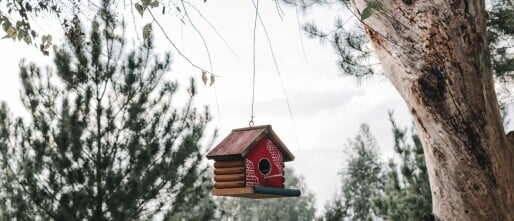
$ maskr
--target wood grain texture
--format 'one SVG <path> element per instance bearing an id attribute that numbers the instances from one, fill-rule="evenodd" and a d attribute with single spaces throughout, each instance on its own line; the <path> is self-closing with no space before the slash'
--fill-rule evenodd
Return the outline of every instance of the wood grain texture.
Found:
<path id="1" fill-rule="evenodd" d="M 214 167 L 217 168 L 222 168 L 233 167 L 237 167 L 244 166 L 244 162 L 242 161 L 217 161 L 214 163 Z"/>
<path id="2" fill-rule="evenodd" d="M 272 129 L 271 125 L 258 126 L 235 129 L 215 147 L 207 154 L 207 158 L 210 159 L 227 161 L 232 160 L 243 160 L 245 157 L 259 141 L 266 137 L 272 141 L 282 153 L 284 161 L 286 162 L 294 160 L 294 156 L 286 146 L 274 132 Z"/>
<path id="3" fill-rule="evenodd" d="M 404 1 L 385 0 L 381 2 L 387 10 L 374 14 L 364 21 L 364 28 L 382 65 L 385 74 L 404 99 L 412 114 L 423 145 L 432 194 L 434 216 L 436 220 L 461 220 L 465 221 L 478 220 L 514 220 L 514 144 L 506 138 L 501 119 L 495 92 L 492 69 L 488 63 L 489 53 L 487 38 L 485 0 L 451 0 L 413 1 L 406 5 Z M 369 1 L 365 0 L 350 0 L 358 13 L 362 12 Z"/>
<path id="4" fill-rule="evenodd" d="M 236 174 L 220 175 L 216 175 L 214 176 L 214 180 L 217 182 L 236 181 L 244 181 L 245 176 L 246 175 L 242 173 L 240 174 Z"/>
<path id="5" fill-rule="evenodd" d="M 235 188 L 244 187 L 245 185 L 244 181 L 229 181 L 225 182 L 215 182 L 214 184 L 214 188 L 221 189 L 231 188 Z"/>
<path id="6" fill-rule="evenodd" d="M 214 174 L 217 175 L 237 174 L 244 173 L 245 170 L 244 167 L 230 167 L 226 168 L 217 168 L 214 170 Z"/>

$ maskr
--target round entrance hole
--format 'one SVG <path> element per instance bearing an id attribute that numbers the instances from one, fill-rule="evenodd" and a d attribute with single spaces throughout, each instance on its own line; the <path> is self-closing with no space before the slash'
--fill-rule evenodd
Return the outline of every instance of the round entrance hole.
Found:
<path id="1" fill-rule="evenodd" d="M 259 161 L 259 170 L 262 175 L 268 175 L 271 171 L 271 164 L 269 160 L 265 158 L 264 158 Z"/>

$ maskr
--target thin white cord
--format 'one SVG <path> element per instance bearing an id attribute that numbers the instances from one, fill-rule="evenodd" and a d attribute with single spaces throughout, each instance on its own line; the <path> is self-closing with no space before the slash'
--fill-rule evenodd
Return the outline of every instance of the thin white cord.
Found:
<path id="1" fill-rule="evenodd" d="M 300 149 L 300 146 L 298 137 L 296 131 L 296 124 L 294 119 L 292 110 L 287 94 L 281 75 L 281 74 L 272 45 L 270 37 L 258 10 L 258 6 L 255 2 L 254 0 L 251 0 L 256 10 L 256 15 L 264 31 L 270 50 L 275 67 L 281 86 L 283 94 L 286 100 L 290 117 L 294 132 L 295 137 L 297 144 L 298 149 Z M 255 31 L 254 34 L 255 36 Z"/>

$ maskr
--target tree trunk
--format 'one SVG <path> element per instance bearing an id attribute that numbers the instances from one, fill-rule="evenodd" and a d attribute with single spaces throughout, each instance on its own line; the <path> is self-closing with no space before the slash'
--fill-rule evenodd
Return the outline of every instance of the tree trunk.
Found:
<path id="1" fill-rule="evenodd" d="M 486 14 L 484 0 L 434 0 L 430 1 L 412 0 L 382 0 L 386 10 L 376 12 L 370 17 L 363 21 L 367 35 L 372 43 L 381 62 L 386 75 L 405 100 L 415 120 L 416 126 L 422 138 L 429 175 L 433 202 L 433 213 L 436 220 L 514 220 L 514 136 L 505 135 L 498 107 L 490 64 L 485 20 Z M 354 6 L 360 14 L 366 7 L 366 0 L 351 0 Z"/>

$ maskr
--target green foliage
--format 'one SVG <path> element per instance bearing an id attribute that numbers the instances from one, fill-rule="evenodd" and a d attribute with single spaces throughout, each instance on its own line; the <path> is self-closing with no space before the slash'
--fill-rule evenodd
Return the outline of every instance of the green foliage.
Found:
<path id="1" fill-rule="evenodd" d="M 40 0 L 41 1 L 20 0 L 14 1 L 4 0 L 0 0 L 0 24 L 2 25 L 2 29 L 6 35 L 2 38 L 8 38 L 19 41 L 23 41 L 27 44 L 32 44 L 40 48 L 43 53 L 48 54 L 48 47 L 45 47 L 46 42 L 40 38 L 41 42 L 36 42 L 32 40 L 42 37 L 32 28 L 31 23 L 34 22 L 34 18 L 44 14 L 49 15 L 53 14 L 54 15 L 60 16 L 62 5 L 66 3 L 66 1 Z"/>
<path id="2" fill-rule="evenodd" d="M 153 29 L 152 26 L 152 25 L 153 24 L 149 23 L 145 25 L 143 29 L 143 38 L 146 39 L 150 37 Z"/>
<path id="3" fill-rule="evenodd" d="M 32 27 L 40 20 L 46 20 L 56 18 L 59 22 L 65 35 L 82 34 L 84 33 L 76 33 L 74 29 L 74 23 L 76 19 L 91 20 L 95 20 L 90 15 L 92 11 L 98 8 L 96 1 L 78 1 L 74 0 L 70 1 L 60 0 L 40 0 L 36 1 L 30 0 L 0 0 L 0 24 L 4 33 L 3 39 L 11 39 L 15 41 L 22 41 L 37 48 L 45 55 L 49 55 L 49 49 L 52 45 L 52 41 L 48 41 L 48 36 L 61 36 L 57 33 L 39 33 Z M 111 4 L 115 6 L 119 4 L 133 5 L 136 12 L 143 17 L 145 13 L 151 9 L 160 9 L 164 15 L 166 13 L 166 6 L 173 8 L 167 12 L 176 12 L 177 19 L 185 23 L 183 19 L 186 15 L 185 4 L 190 6 L 190 2 L 176 1 L 172 0 L 168 1 L 156 0 L 151 0 L 127 1 L 125 0 L 120 2 L 112 2 Z M 143 37 L 146 39 L 151 31 L 151 26 L 145 26 L 143 29 Z"/>
<path id="4" fill-rule="evenodd" d="M 359 79 L 364 77 L 382 73 L 378 63 L 369 61 L 378 61 L 373 49 L 369 47 L 369 41 L 365 35 L 362 23 L 376 12 L 386 10 L 385 5 L 381 4 L 378 0 L 369 0 L 366 7 L 362 12 L 357 12 L 348 0 L 331 1 L 325 0 L 281 0 L 287 4 L 294 5 L 306 11 L 313 9 L 332 7 L 333 8 L 344 8 L 343 12 L 339 13 L 335 19 L 335 24 L 331 30 L 321 31 L 319 27 L 315 22 L 304 24 L 304 29 L 308 36 L 325 41 L 330 42 L 339 58 L 338 65 L 344 74 L 357 77 Z M 492 7 L 488 8 L 487 27 L 489 40 L 490 56 L 484 58 L 484 62 L 490 64 L 497 79 L 507 82 L 514 77 L 514 46 L 512 43 L 514 40 L 514 0 L 495 0 L 491 1 Z M 354 19 L 342 21 L 342 14 L 352 13 Z"/>
<path id="5" fill-rule="evenodd" d="M 361 21 L 362 21 L 370 17 L 377 11 L 383 11 L 384 9 L 384 7 L 382 3 L 378 1 L 374 0 L 372 0 L 367 2 L 367 6 L 362 10 L 361 15 Z"/>
<path id="6" fill-rule="evenodd" d="M 32 27 L 33 22 L 44 16 L 54 16 L 59 19 L 66 34 L 71 34 L 68 32 L 73 32 L 73 20 L 77 19 L 80 14 L 90 13 L 90 7 L 83 7 L 92 3 L 79 1 L 65 1 L 43 0 L 38 1 L 24 0 L 18 0 L 14 1 L 6 0 L 0 0 L 0 25 L 2 25 L 2 29 L 6 34 L 2 37 L 18 41 L 22 41 L 28 44 L 32 44 L 38 48 L 42 52 L 46 55 L 50 54 L 48 50 L 53 43 L 48 40 L 51 34 L 45 34 L 41 35 L 35 31 Z M 142 0 L 134 5 L 136 11 L 143 17 L 144 12 L 150 8 L 155 8 L 160 7 L 160 0 Z M 33 41 L 35 39 L 39 40 L 37 42 Z M 147 33 L 145 28 L 144 33 Z M 162 6 L 164 12 L 164 6 Z"/>
<path id="7" fill-rule="evenodd" d="M 380 190 L 382 186 L 381 176 L 382 172 L 382 165 L 378 158 L 378 147 L 374 138 L 370 132 L 369 128 L 366 124 L 362 124 L 358 134 L 354 139 L 349 141 L 347 147 L 350 152 L 343 171 L 342 172 L 342 187 L 340 197 L 335 199 L 332 203 L 326 206 L 327 211 L 322 219 L 327 220 L 374 220 L 376 216 L 373 210 L 374 205 L 374 201 L 379 195 Z"/>
<path id="8" fill-rule="evenodd" d="M 351 151 L 345 169 L 342 173 L 342 203 L 344 215 L 352 220 L 372 220 L 374 216 L 372 208 L 373 206 L 373 200 L 377 195 L 378 191 L 382 186 L 380 178 L 381 172 L 381 164 L 379 161 L 377 151 L 378 151 L 378 147 L 374 138 L 371 134 L 367 125 L 362 124 L 359 133 L 352 142 L 351 140 L 347 146 Z"/>
<path id="9" fill-rule="evenodd" d="M 488 27 L 491 56 L 491 63 L 495 74 L 497 78 L 503 81 L 513 80 L 514 74 L 514 46 L 512 43 L 514 40 L 514 1 L 510 0 L 498 0 L 493 2 L 493 6 L 488 15 Z"/>
<path id="10" fill-rule="evenodd" d="M 285 220 L 296 221 L 309 221 L 315 218 L 314 198 L 313 194 L 309 192 L 302 178 L 295 175 L 293 169 L 286 168 L 285 173 L 285 186 L 288 188 L 298 189 L 302 191 L 302 196 L 293 198 L 263 199 L 259 200 L 240 198 L 223 198 L 219 200 L 220 216 L 220 220 L 249 221 Z"/>
<path id="11" fill-rule="evenodd" d="M 159 0 L 141 0 L 140 3 L 135 3 L 134 6 L 135 8 L 141 16 L 143 16 L 145 11 L 149 8 L 152 8 L 159 7 Z"/>
<path id="12" fill-rule="evenodd" d="M 205 86 L 206 85 L 207 85 L 210 80 L 209 86 L 212 86 L 215 82 L 215 76 L 214 74 L 210 74 L 210 77 L 207 76 L 207 72 L 203 71 L 202 70 L 202 74 L 201 78 Z"/>
<path id="13" fill-rule="evenodd" d="M 197 179 L 191 175 L 190 180 L 196 179 L 197 185 L 182 192 L 175 198 L 177 199 L 174 203 L 175 205 L 172 209 L 168 211 L 163 220 L 172 221 L 195 220 L 212 220 L 216 218 L 215 214 L 217 206 L 213 200 L 210 196 L 213 184 L 212 183 L 212 176 L 209 175 L 214 172 L 207 169 L 204 169 L 202 172 L 201 179 Z"/>
<path id="14" fill-rule="evenodd" d="M 54 68 L 43 69 L 25 62 L 20 63 L 20 75 L 22 82 L 22 102 L 30 114 L 30 122 L 11 117 L 4 103 L 0 107 L 0 208 L 4 208 L 2 220 L 147 220 L 153 217 L 161 217 L 173 220 L 189 219 L 192 215 L 185 211 L 195 211 L 193 218 L 207 220 L 213 217 L 215 208 L 208 191 L 204 188 L 211 180 L 203 175 L 201 144 L 206 124 L 210 119 L 207 110 L 201 111 L 192 106 L 192 100 L 196 93 L 195 82 L 191 80 L 188 92 L 189 97 L 185 104 L 176 104 L 174 95 L 178 90 L 178 83 L 164 80 L 164 75 L 169 73 L 172 56 L 168 53 L 163 56 L 155 55 L 152 37 L 147 37 L 142 45 L 129 50 L 124 42 L 114 17 L 109 8 L 110 2 L 105 0 L 88 34 L 67 35 L 67 44 L 55 51 Z M 72 28 L 77 33 L 85 33 L 77 19 Z M 184 106 L 177 110 L 176 105 Z"/>
<path id="15" fill-rule="evenodd" d="M 390 117 L 395 143 L 394 150 L 401 158 L 395 162 L 391 159 L 387 168 L 380 162 L 377 156 L 377 145 L 367 126 L 363 124 L 359 133 L 349 146 L 352 153 L 347 161 L 343 176 L 341 193 L 337 194 L 335 198 L 326 205 L 322 220 L 328 221 L 345 220 L 374 220 L 380 217 L 385 220 L 420 220 L 425 215 L 431 214 L 431 194 L 423 150 L 419 137 L 412 129 L 409 136 L 408 130 L 398 128 L 390 112 Z M 408 137 L 412 141 L 407 141 Z"/>
<path id="16" fill-rule="evenodd" d="M 342 203 L 340 194 L 336 194 L 336 196 L 329 202 L 325 204 L 325 210 L 323 216 L 319 218 L 319 220 L 328 221 L 342 221 L 345 216 L 345 211 L 344 211 Z"/>
<path id="17" fill-rule="evenodd" d="M 397 164 L 392 158 L 390 161 L 388 171 L 385 177 L 384 195 L 376 201 L 377 210 L 381 217 L 387 220 L 398 220 L 415 221 L 420 220 L 426 214 L 430 214 L 432 209 L 432 201 L 426 165 L 421 142 L 418 135 L 411 128 L 410 135 L 411 142 L 407 141 L 408 136 L 407 129 L 400 129 L 396 124 L 390 112 L 390 121 L 393 127 L 394 141 L 395 144 L 394 149 L 396 154 L 400 156 L 400 164 Z"/>

